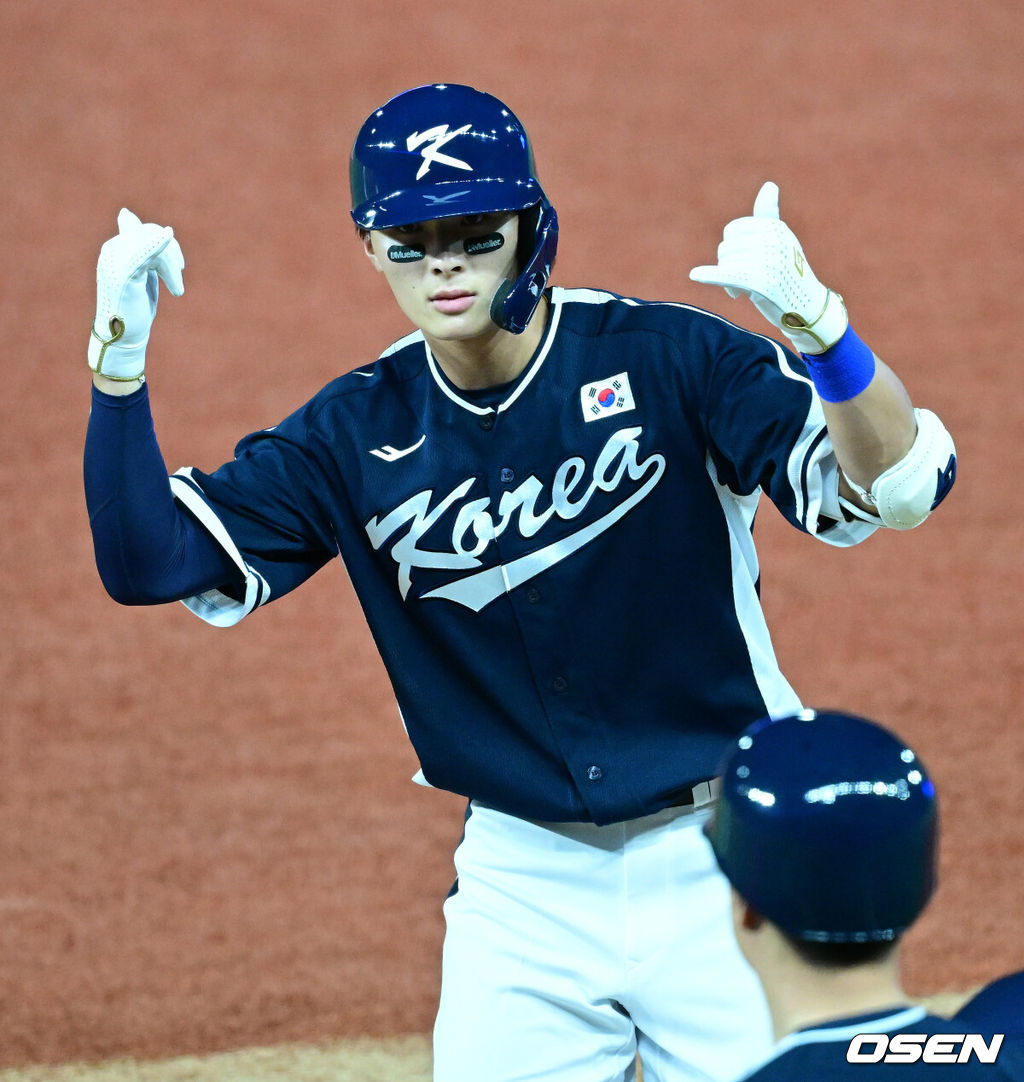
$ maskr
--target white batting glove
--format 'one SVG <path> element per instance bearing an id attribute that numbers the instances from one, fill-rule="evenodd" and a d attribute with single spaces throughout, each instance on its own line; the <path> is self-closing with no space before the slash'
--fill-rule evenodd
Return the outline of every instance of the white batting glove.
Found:
<path id="1" fill-rule="evenodd" d="M 836 343 L 848 327 L 847 311 L 841 296 L 820 283 L 807 263 L 799 241 L 779 216 L 779 188 L 770 180 L 762 186 L 755 201 L 752 216 L 735 219 L 726 225 L 717 255 L 718 265 L 694 267 L 689 278 L 700 283 L 722 286 L 731 298 L 747 295 L 765 318 L 790 339 L 797 351 L 808 354 L 819 354 Z"/>
<path id="2" fill-rule="evenodd" d="M 103 244 L 97 264 L 97 310 L 88 349 L 88 366 L 96 373 L 118 382 L 143 378 L 146 349 L 159 297 L 159 280 L 163 280 L 172 295 L 179 296 L 184 292 L 182 273 L 184 266 L 183 254 L 171 228 L 143 222 L 125 207 L 118 215 L 119 234 Z"/>

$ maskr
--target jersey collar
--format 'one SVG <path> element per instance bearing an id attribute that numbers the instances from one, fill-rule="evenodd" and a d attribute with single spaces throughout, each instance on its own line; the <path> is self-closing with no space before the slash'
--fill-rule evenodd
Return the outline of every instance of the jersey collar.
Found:
<path id="1" fill-rule="evenodd" d="M 429 370 L 440 391 L 457 405 L 475 415 L 483 415 L 503 412 L 511 407 L 537 374 L 548 355 L 553 344 L 560 319 L 562 304 L 562 289 L 554 288 L 549 292 L 550 314 L 544 335 L 533 357 L 519 377 L 509 384 L 506 396 L 496 405 L 483 406 L 473 400 L 453 385 L 444 374 L 424 338 L 424 347 Z"/>
<path id="2" fill-rule="evenodd" d="M 806 1044 L 829 1042 L 847 1042 L 859 1034 L 866 1032 L 887 1032 L 899 1031 L 917 1023 L 927 1015 L 925 1006 L 914 1006 L 881 1015 L 874 1014 L 845 1018 L 828 1025 L 819 1025 L 797 1031 L 782 1038 L 773 1050 L 773 1055 L 778 1055 L 793 1047 Z"/>

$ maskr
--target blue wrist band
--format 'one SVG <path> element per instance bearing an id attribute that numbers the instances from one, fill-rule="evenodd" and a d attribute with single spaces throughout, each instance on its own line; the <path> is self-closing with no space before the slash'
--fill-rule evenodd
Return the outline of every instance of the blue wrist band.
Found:
<path id="1" fill-rule="evenodd" d="M 875 370 L 875 358 L 871 350 L 860 340 L 851 327 L 848 327 L 839 341 L 823 353 L 815 355 L 802 354 L 810 376 L 819 395 L 823 400 L 834 403 L 846 401 L 861 393 L 871 383 Z"/>

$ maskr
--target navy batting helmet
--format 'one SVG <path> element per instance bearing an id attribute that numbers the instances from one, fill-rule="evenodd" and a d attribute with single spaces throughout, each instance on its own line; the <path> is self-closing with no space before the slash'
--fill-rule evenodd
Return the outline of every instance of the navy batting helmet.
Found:
<path id="1" fill-rule="evenodd" d="M 353 219 L 361 229 L 380 230 L 434 219 L 485 213 L 533 211 L 521 217 L 520 231 L 526 230 L 526 251 L 518 279 L 500 286 L 490 308 L 492 319 L 507 330 L 521 334 L 538 305 L 554 262 L 557 245 L 557 215 L 537 179 L 532 149 L 526 131 L 511 110 L 495 97 L 466 85 L 434 84 L 411 89 L 390 99 L 366 120 L 355 139 L 350 162 Z"/>
<path id="2" fill-rule="evenodd" d="M 721 763 L 722 792 L 706 831 L 720 866 L 738 893 L 760 914 L 797 939 L 820 942 L 874 942 L 895 940 L 925 908 L 936 883 L 937 810 L 934 786 L 918 756 L 892 733 L 867 719 L 845 714 L 806 711 L 776 720 L 766 719 L 745 729 Z"/>

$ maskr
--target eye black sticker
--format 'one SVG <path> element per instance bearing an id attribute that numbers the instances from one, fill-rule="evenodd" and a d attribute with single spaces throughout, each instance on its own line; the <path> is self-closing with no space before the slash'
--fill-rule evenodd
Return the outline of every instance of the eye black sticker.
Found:
<path id="1" fill-rule="evenodd" d="M 503 234 L 496 232 L 484 236 L 467 239 L 464 243 L 465 252 L 470 255 L 498 250 L 504 245 L 505 241 Z"/>
<path id="2" fill-rule="evenodd" d="M 395 263 L 407 263 L 422 260 L 425 256 L 425 247 L 421 245 L 405 245 L 395 244 L 388 247 L 387 254 L 389 260 Z"/>

